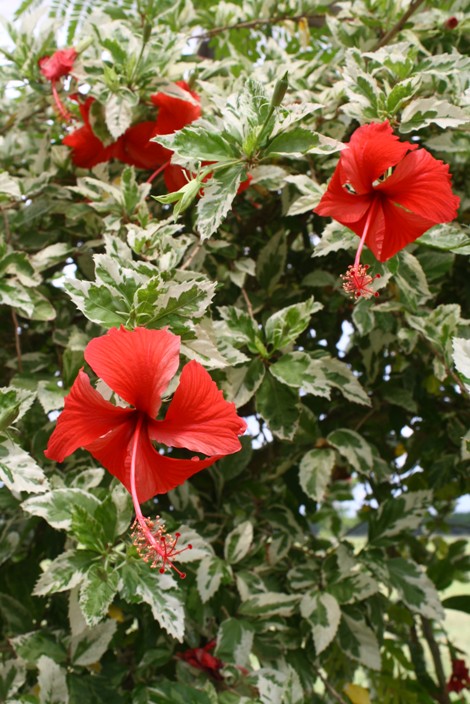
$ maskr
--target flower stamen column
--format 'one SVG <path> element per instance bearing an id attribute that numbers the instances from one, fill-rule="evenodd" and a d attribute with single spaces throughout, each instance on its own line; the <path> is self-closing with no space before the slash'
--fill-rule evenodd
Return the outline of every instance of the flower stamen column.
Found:
<path id="1" fill-rule="evenodd" d="M 139 416 L 134 433 L 130 475 L 131 494 L 136 517 L 132 527 L 133 542 L 140 556 L 144 561 L 149 563 L 151 568 L 155 568 L 160 565 L 159 570 L 163 575 L 167 566 L 174 570 L 182 579 L 186 577 L 185 573 L 179 570 L 173 563 L 173 558 L 185 551 L 192 548 L 191 544 L 180 550 L 175 550 L 181 533 L 176 533 L 174 538 L 167 534 L 164 524 L 158 516 L 153 520 L 143 516 L 137 494 L 136 483 L 136 458 L 143 418 Z"/>
<path id="2" fill-rule="evenodd" d="M 368 273 L 369 265 L 360 264 L 360 259 L 364 244 L 366 240 L 370 225 L 373 219 L 376 208 L 376 202 L 375 200 L 369 210 L 367 218 L 356 254 L 354 264 L 349 266 L 345 274 L 340 276 L 343 280 L 343 288 L 347 294 L 351 295 L 355 298 L 363 297 L 366 298 L 373 296 L 377 297 L 380 294 L 369 287 L 374 280 L 380 278 L 380 274 L 372 276 Z"/>

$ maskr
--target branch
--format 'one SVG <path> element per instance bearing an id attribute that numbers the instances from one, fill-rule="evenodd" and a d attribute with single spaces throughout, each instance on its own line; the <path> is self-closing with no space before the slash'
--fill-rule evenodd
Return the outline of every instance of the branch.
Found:
<path id="1" fill-rule="evenodd" d="M 16 351 L 18 372 L 23 372 L 21 346 L 19 332 L 20 327 L 18 321 L 15 310 L 11 307 L 11 316 L 14 328 L 15 346 Z"/>
<path id="2" fill-rule="evenodd" d="M 374 46 L 373 51 L 375 51 L 389 43 L 401 30 L 409 19 L 426 0 L 412 0 L 412 1 L 409 7 L 398 21 L 382 38 L 378 43 Z"/>
<path id="3" fill-rule="evenodd" d="M 306 14 L 293 16 L 285 15 L 276 17 L 264 18 L 259 18 L 214 28 L 207 30 L 201 34 L 192 36 L 191 39 L 206 39 L 230 30 L 247 29 L 268 25 L 273 25 L 288 21 L 297 22 L 303 20 L 307 20 L 309 27 L 322 27 L 325 23 L 325 14 L 320 14 L 310 15 Z M 332 4 L 329 9 L 334 13 L 339 9 Z"/>
<path id="4" fill-rule="evenodd" d="M 340 704 L 348 704 L 338 691 L 333 687 L 323 675 L 318 670 L 318 675 L 322 681 L 326 689 L 336 701 Z"/>
<path id="5" fill-rule="evenodd" d="M 430 620 L 422 616 L 421 619 L 423 634 L 428 644 L 432 657 L 436 674 L 440 688 L 439 699 L 440 704 L 450 704 L 450 700 L 446 685 L 446 681 L 439 647 L 434 637 L 432 626 Z"/>
<path id="6" fill-rule="evenodd" d="M 242 294 L 247 306 L 248 312 L 250 316 L 254 321 L 255 318 L 253 308 L 251 302 L 245 289 L 242 286 L 241 290 Z"/>

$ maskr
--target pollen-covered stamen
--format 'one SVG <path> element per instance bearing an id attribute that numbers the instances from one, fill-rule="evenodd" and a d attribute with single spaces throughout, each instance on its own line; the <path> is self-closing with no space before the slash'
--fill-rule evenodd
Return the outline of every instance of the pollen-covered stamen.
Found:
<path id="1" fill-rule="evenodd" d="M 181 578 L 185 578 L 186 574 L 182 572 L 175 566 L 173 561 L 176 556 L 192 548 L 190 544 L 182 549 L 176 550 L 180 534 L 176 532 L 174 537 L 167 533 L 164 523 L 158 516 L 153 520 L 143 516 L 137 496 L 136 485 L 136 458 L 138 443 L 143 421 L 142 417 L 139 417 L 134 433 L 130 477 L 131 491 L 136 517 L 131 529 L 132 538 L 139 555 L 152 568 L 159 568 L 160 573 L 164 573 L 167 567 L 174 570 Z"/>
<path id="2" fill-rule="evenodd" d="M 343 288 L 348 295 L 352 295 L 355 299 L 361 297 L 368 298 L 372 296 L 377 297 L 379 294 L 368 286 L 376 279 L 381 277 L 379 273 L 374 276 L 367 274 L 369 267 L 368 265 L 359 264 L 357 265 L 350 265 L 345 274 L 340 276 L 343 280 Z"/>
<path id="3" fill-rule="evenodd" d="M 372 277 L 368 272 L 369 266 L 360 264 L 360 258 L 370 225 L 375 215 L 375 212 L 378 206 L 378 201 L 374 200 L 368 212 L 366 221 L 356 254 L 354 264 L 349 266 L 345 274 L 340 276 L 343 280 L 343 288 L 347 294 L 358 300 L 359 297 L 368 298 L 372 296 L 377 297 L 379 294 L 368 286 L 376 279 L 381 277 L 379 273 Z"/>
<path id="4" fill-rule="evenodd" d="M 133 543 L 136 548 L 139 555 L 152 569 L 159 568 L 160 573 L 164 573 L 167 566 L 172 569 L 182 578 L 185 578 L 185 573 L 181 571 L 174 565 L 173 560 L 176 556 L 187 550 L 193 549 L 191 544 L 179 550 L 176 549 L 181 534 L 176 532 L 174 537 L 166 532 L 165 525 L 158 515 L 154 520 L 148 518 L 144 518 L 144 525 L 136 518 L 131 529 L 131 534 L 133 539 Z"/>

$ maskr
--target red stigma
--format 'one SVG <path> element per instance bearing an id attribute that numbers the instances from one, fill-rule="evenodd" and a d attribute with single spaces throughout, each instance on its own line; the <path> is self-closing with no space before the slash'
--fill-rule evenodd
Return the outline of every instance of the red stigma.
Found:
<path id="1" fill-rule="evenodd" d="M 453 17 L 448 18 L 445 23 L 445 27 L 450 30 L 454 29 L 458 26 L 459 22 L 459 21 L 455 16 L 451 16 Z"/>
<path id="2" fill-rule="evenodd" d="M 349 266 L 345 274 L 340 276 L 343 280 L 343 288 L 346 293 L 356 299 L 361 297 L 368 298 L 372 296 L 376 297 L 380 294 L 369 287 L 370 285 L 375 279 L 380 278 L 380 273 L 372 276 L 367 273 L 369 268 L 369 265 L 358 264 L 357 266 L 353 265 Z"/>

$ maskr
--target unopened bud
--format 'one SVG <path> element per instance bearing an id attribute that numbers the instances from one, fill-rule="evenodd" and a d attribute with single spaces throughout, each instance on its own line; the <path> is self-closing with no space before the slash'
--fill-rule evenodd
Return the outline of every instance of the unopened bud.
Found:
<path id="1" fill-rule="evenodd" d="M 150 23 L 146 22 L 143 29 L 143 41 L 145 45 L 149 40 L 151 36 L 152 30 L 152 26 Z"/>
<path id="2" fill-rule="evenodd" d="M 287 91 L 289 83 L 288 82 L 288 72 L 286 72 L 282 78 L 276 83 L 273 94 L 271 102 L 271 107 L 276 107 L 280 106 Z"/>

